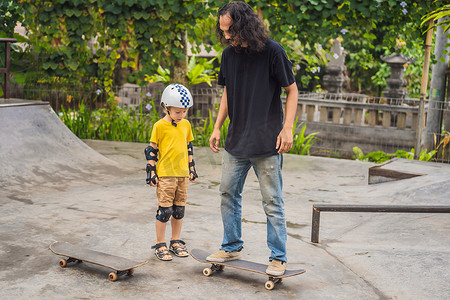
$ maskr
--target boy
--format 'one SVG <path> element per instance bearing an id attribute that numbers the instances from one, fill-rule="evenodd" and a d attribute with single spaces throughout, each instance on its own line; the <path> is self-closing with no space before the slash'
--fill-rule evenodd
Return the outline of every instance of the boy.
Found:
<path id="1" fill-rule="evenodd" d="M 184 119 L 188 110 L 193 104 L 193 100 L 189 90 L 180 84 L 170 84 L 164 91 L 161 98 L 161 104 L 167 115 L 154 124 L 149 145 L 145 150 L 145 154 L 147 161 L 147 176 L 146 183 L 157 187 L 158 207 L 156 218 L 156 230 L 157 242 L 153 247 L 157 258 L 164 261 L 173 260 L 170 252 L 179 257 L 188 257 L 188 252 L 185 246 L 185 242 L 179 239 L 181 231 L 187 197 L 188 181 L 195 182 L 197 177 L 193 155 L 193 148 L 192 144 L 193 136 L 189 121 Z M 165 234 L 166 224 L 171 217 L 172 234 L 169 250 L 165 241 Z"/>

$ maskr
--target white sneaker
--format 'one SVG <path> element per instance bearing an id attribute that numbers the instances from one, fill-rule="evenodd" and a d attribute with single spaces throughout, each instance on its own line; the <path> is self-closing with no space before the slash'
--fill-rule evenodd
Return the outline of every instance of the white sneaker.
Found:
<path id="1" fill-rule="evenodd" d="M 285 273 L 286 267 L 286 263 L 275 259 L 273 259 L 269 264 L 266 270 L 266 273 L 270 275 L 279 276 L 283 275 Z"/>
<path id="2" fill-rule="evenodd" d="M 224 262 L 232 260 L 236 260 L 240 258 L 241 257 L 241 253 L 237 251 L 229 252 L 228 252 L 224 250 L 219 250 L 219 251 L 213 254 L 209 255 L 206 259 L 207 261 L 216 262 Z"/>

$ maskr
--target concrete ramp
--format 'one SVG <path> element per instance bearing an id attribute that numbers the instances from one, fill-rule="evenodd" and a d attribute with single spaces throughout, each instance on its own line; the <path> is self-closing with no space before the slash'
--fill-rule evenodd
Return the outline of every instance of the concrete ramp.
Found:
<path id="1" fill-rule="evenodd" d="M 24 191 L 26 187 L 45 186 L 65 187 L 74 186 L 73 182 L 78 182 L 113 174 L 120 171 L 116 164 L 90 148 L 73 134 L 62 122 L 47 102 L 37 102 L 12 99 L 0 101 L 0 188 L 6 188 L 10 189 L 15 186 Z"/>

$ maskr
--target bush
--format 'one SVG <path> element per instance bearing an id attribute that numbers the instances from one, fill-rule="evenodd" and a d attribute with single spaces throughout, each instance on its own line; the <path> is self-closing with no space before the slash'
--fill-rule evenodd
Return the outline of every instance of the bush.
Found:
<path id="1" fill-rule="evenodd" d="M 392 154 L 388 154 L 382 151 L 378 151 L 370 153 L 364 155 L 363 151 L 358 147 L 353 147 L 353 152 L 355 153 L 354 158 L 359 161 L 362 161 L 378 163 L 382 163 L 391 159 L 395 157 L 409 159 L 414 159 L 414 148 L 409 152 L 402 150 L 398 150 Z M 427 149 L 423 149 L 420 154 L 419 160 L 424 161 L 430 161 L 436 153 L 435 149 L 427 153 Z"/>

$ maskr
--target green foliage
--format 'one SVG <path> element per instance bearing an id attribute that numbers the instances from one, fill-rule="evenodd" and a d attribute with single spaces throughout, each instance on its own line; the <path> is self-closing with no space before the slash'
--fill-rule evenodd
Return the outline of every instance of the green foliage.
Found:
<path id="1" fill-rule="evenodd" d="M 445 4 L 445 5 L 425 15 L 421 24 L 422 26 L 427 25 L 430 20 L 433 20 L 435 23 L 432 27 L 427 29 L 425 32 L 433 28 L 435 29 L 438 26 L 444 26 L 444 32 L 447 32 L 450 28 L 450 4 Z M 436 0 L 433 2 L 444 2 L 441 0 Z M 437 20 L 442 19 L 440 22 L 436 23 Z"/>
<path id="2" fill-rule="evenodd" d="M 442 158 L 445 157 L 445 152 L 447 149 L 447 147 L 450 143 L 450 132 L 443 130 L 442 135 L 440 141 L 436 147 L 435 150 L 438 154 L 440 150 L 440 155 Z M 435 133 L 434 136 L 435 144 L 437 144 L 437 136 Z"/>
<path id="3" fill-rule="evenodd" d="M 301 123 L 297 126 L 298 119 L 294 122 L 293 136 L 294 134 L 293 146 L 291 150 L 287 153 L 302 155 L 310 155 L 310 149 L 313 144 L 317 141 L 316 133 L 312 133 L 306 136 L 305 137 L 306 124 Z M 211 111 L 209 111 L 209 118 L 204 120 L 203 126 L 197 126 L 194 130 L 194 134 L 195 138 L 193 142 L 195 146 L 202 146 L 209 147 L 209 139 L 214 129 L 215 122 L 212 116 Z M 224 147 L 226 139 L 228 133 L 229 119 L 227 118 L 221 128 L 221 136 L 219 144 L 219 147 Z M 297 134 L 295 133 L 298 129 L 299 131 Z"/>
<path id="4" fill-rule="evenodd" d="M 420 97 L 420 91 L 422 70 L 424 59 L 422 52 L 423 45 L 421 45 L 422 41 L 411 41 L 412 47 L 406 47 L 406 41 L 397 39 L 397 46 L 394 52 L 391 51 L 386 48 L 384 50 L 383 56 L 387 56 L 392 54 L 395 52 L 399 53 L 400 52 L 409 58 L 416 58 L 417 60 L 411 64 L 406 64 L 405 66 L 404 77 L 407 82 L 406 88 L 409 92 L 407 96 L 410 97 Z M 381 90 L 387 87 L 386 80 L 391 74 L 390 66 L 389 68 L 386 63 L 379 61 L 377 69 L 379 70 L 370 78 L 373 84 L 380 87 Z M 431 80 L 431 73 L 429 73 L 429 80 Z"/>
<path id="5" fill-rule="evenodd" d="M 17 34 L 14 34 L 14 29 L 18 21 L 19 22 L 23 22 L 23 15 L 22 6 L 19 1 L 5 0 L 0 0 L 0 38 L 17 38 Z"/>
<path id="6" fill-rule="evenodd" d="M 31 0 L 23 0 L 22 3 L 25 14 L 25 18 L 27 25 L 29 39 L 34 59 L 29 62 L 35 65 L 34 69 L 39 73 L 32 73 L 35 77 L 28 81 L 39 81 L 44 82 L 52 77 L 64 77 L 66 81 L 73 83 L 86 82 L 91 76 L 94 69 L 93 62 L 93 54 L 91 50 L 88 46 L 88 41 L 96 35 L 98 29 L 96 19 L 98 8 L 95 0 L 75 1 L 55 0 L 57 1 Z"/>
<path id="7" fill-rule="evenodd" d="M 186 77 L 187 77 L 189 87 L 190 86 L 206 82 L 210 86 L 212 86 L 211 82 L 216 78 L 216 76 L 213 70 L 213 62 L 216 58 L 207 61 L 204 57 L 197 60 L 195 56 L 192 56 L 189 61 Z M 161 82 L 167 84 L 173 81 L 170 70 L 165 68 L 160 65 L 158 68 L 157 73 L 150 76 L 145 73 L 145 80 L 148 82 Z"/>
<path id="8" fill-rule="evenodd" d="M 285 37 L 280 42 L 285 45 L 285 49 L 291 59 L 296 62 L 296 64 L 293 71 L 296 77 L 297 84 L 305 90 L 309 87 L 315 88 L 314 84 L 316 84 L 320 78 L 317 76 L 320 66 L 326 66 L 327 64 L 326 51 L 317 44 L 312 46 L 317 49 L 312 54 L 311 46 L 307 44 L 303 44 L 298 40 L 291 37 Z"/>
<path id="9" fill-rule="evenodd" d="M 306 124 L 303 122 L 297 126 L 298 118 L 296 118 L 293 128 L 293 145 L 291 149 L 288 153 L 303 155 L 310 155 L 310 149 L 312 145 L 316 142 L 318 138 L 316 136 L 318 132 L 311 133 L 305 137 Z M 298 133 L 295 132 L 298 131 Z"/>
<path id="10" fill-rule="evenodd" d="M 157 113 L 155 119 L 155 114 L 151 114 L 150 121 L 143 112 L 143 107 L 131 108 L 121 108 L 114 104 L 104 108 L 92 111 L 82 103 L 77 110 L 71 109 L 65 109 L 63 106 L 60 118 L 69 129 L 81 139 L 94 139 L 129 142 L 148 142 L 150 139 L 152 125 L 158 120 Z"/>
<path id="11" fill-rule="evenodd" d="M 354 158 L 359 161 L 362 161 L 378 163 L 382 163 L 391 159 L 395 157 L 407 159 L 414 159 L 414 147 L 410 152 L 402 150 L 398 150 L 392 154 L 388 154 L 382 151 L 378 151 L 370 153 L 364 155 L 362 150 L 358 147 L 354 147 L 353 152 L 355 153 Z M 425 148 L 420 154 L 419 160 L 424 161 L 429 161 L 433 158 L 436 153 L 436 149 L 429 152 Z"/>
<path id="12" fill-rule="evenodd" d="M 140 1 L 120 1 L 100 0 L 99 7 L 102 12 L 101 19 L 107 32 L 103 44 L 109 46 L 112 37 L 119 49 L 123 59 L 140 59 L 136 71 L 140 74 L 152 74 L 159 64 L 172 71 L 176 64 L 185 59 L 186 51 L 186 43 L 185 36 L 186 30 L 196 24 L 196 20 L 205 18 L 209 13 L 209 7 L 199 0 Z M 128 50 L 134 49 L 133 54 Z"/>
<path id="13" fill-rule="evenodd" d="M 412 48 L 413 44 L 423 40 L 422 29 L 420 22 L 422 16 L 431 11 L 434 6 L 432 2 L 427 0 L 409 1 L 398 0 L 380 1 L 342 0 L 344 1 L 324 0 L 296 1 L 297 0 L 275 1 L 252 0 L 248 2 L 257 10 L 261 12 L 268 22 L 270 31 L 273 38 L 281 42 L 283 46 L 287 47 L 290 41 L 300 41 L 303 46 L 303 56 L 293 56 L 288 52 L 295 65 L 300 64 L 306 64 L 312 67 L 316 66 L 316 45 L 321 44 L 325 49 L 329 39 L 343 38 L 342 45 L 349 54 L 346 60 L 347 69 L 353 84 L 353 89 L 361 91 L 370 91 L 372 86 L 371 77 L 375 75 L 381 63 L 379 57 L 387 50 L 394 52 L 396 45 L 396 38 L 406 41 L 406 48 Z M 315 75 L 307 72 L 301 79 L 304 87 Z"/>
<path id="14" fill-rule="evenodd" d="M 28 39 L 15 32 L 14 34 L 14 29 L 19 22 L 26 26 L 26 20 L 24 20 L 24 13 L 21 1 L 11 0 L 0 0 L 0 38 L 15 38 L 18 43 L 28 43 Z M 11 73 L 16 73 L 18 77 L 23 77 L 23 74 L 30 70 L 23 71 L 29 63 L 29 56 L 25 55 L 23 49 L 15 43 L 11 43 L 10 46 L 11 50 L 10 55 L 10 69 Z M 0 43 L 0 68 L 4 67 L 4 43 Z M 0 94 L 2 94 L 1 90 L 0 86 Z M 14 80 L 12 80 L 13 84 Z"/>
<path id="15" fill-rule="evenodd" d="M 217 77 L 213 74 L 213 62 L 216 58 L 209 60 L 204 59 L 200 59 L 198 64 L 196 57 L 192 56 L 190 60 L 188 65 L 187 74 L 188 82 L 190 86 L 201 83 L 206 82 L 210 86 L 212 86 L 211 81 Z"/>
<path id="16" fill-rule="evenodd" d="M 94 139 L 129 142 L 149 142 L 153 126 L 160 118 L 152 99 L 151 104 L 152 108 L 149 114 L 143 114 L 143 105 L 136 109 L 128 108 L 121 108 L 116 105 L 112 105 L 108 107 L 92 111 L 82 103 L 77 110 L 73 109 L 67 109 L 63 107 L 61 112 L 60 117 L 64 124 L 75 134 L 82 139 Z M 209 139 L 213 131 L 215 123 L 210 110 L 209 115 L 209 119 L 205 119 L 203 125 L 193 129 L 195 139 L 193 143 L 196 146 L 209 146 Z M 220 147 L 223 147 L 228 131 L 229 119 L 227 119 L 222 126 L 221 131 Z"/>
<path id="17" fill-rule="evenodd" d="M 381 90 L 387 88 L 387 85 L 386 80 L 390 75 L 390 69 L 387 64 L 388 63 L 382 63 L 381 65 L 380 63 L 378 70 L 375 74 L 371 76 L 372 83 L 376 86 L 378 86 L 381 93 Z M 380 96 L 382 95 L 377 95 Z"/>
<path id="18" fill-rule="evenodd" d="M 62 106 L 61 109 L 60 117 L 64 124 L 77 136 L 82 139 L 95 139 L 96 137 L 95 132 L 94 125 L 91 120 L 92 111 L 82 102 L 79 107 L 77 111 L 71 109 L 67 109 Z"/>
<path id="19" fill-rule="evenodd" d="M 391 159 L 393 155 L 391 154 L 386 154 L 386 153 L 382 151 L 378 151 L 370 153 L 366 155 L 364 155 L 361 149 L 357 147 L 354 147 L 353 150 L 355 154 L 355 159 L 359 161 L 371 162 L 380 163 L 387 161 Z"/>
<path id="20" fill-rule="evenodd" d="M 150 114 L 144 114 L 144 104 L 135 108 L 121 108 L 113 103 L 104 108 L 92 111 L 82 102 L 77 109 L 71 109 L 61 108 L 60 118 L 69 129 L 81 139 L 93 139 L 128 142 L 149 142 L 153 126 L 160 118 L 152 99 Z M 310 147 L 317 141 L 316 132 L 305 136 L 306 125 L 302 123 L 297 126 L 297 119 L 294 128 L 300 129 L 299 133 L 294 135 L 294 146 L 289 153 L 303 155 L 310 155 Z M 196 146 L 205 147 L 209 147 L 209 139 L 213 131 L 215 122 L 210 110 L 209 113 L 209 118 L 204 120 L 202 125 L 197 126 L 193 128 L 194 139 L 193 144 Z M 221 135 L 219 143 L 219 147 L 224 147 L 226 139 L 228 133 L 229 119 L 227 118 L 221 128 Z"/>
<path id="21" fill-rule="evenodd" d="M 151 83 L 154 82 L 161 82 L 166 84 L 170 83 L 170 70 L 168 69 L 163 68 L 161 65 L 159 65 L 157 71 L 157 73 L 150 76 L 146 74 L 145 75 L 145 79 L 146 81 Z"/>
<path id="22" fill-rule="evenodd" d="M 219 54 L 220 59 L 221 53 L 223 49 L 219 43 L 216 34 L 216 28 L 217 16 L 210 12 L 206 18 L 196 20 L 196 23 L 192 26 L 187 28 L 188 36 L 188 40 L 191 44 L 191 49 L 192 53 L 198 53 L 201 51 L 200 42 L 202 43 L 208 53 L 213 49 Z M 212 9 L 214 6 L 212 3 Z"/>
<path id="23" fill-rule="evenodd" d="M 180 61 L 185 59 L 186 44 L 185 35 L 187 29 L 195 25 L 197 19 L 202 19 L 209 15 L 210 8 L 201 0 L 182 1 L 178 0 L 161 1 L 149 0 L 145 1 L 125 0 L 80 0 L 76 1 L 58 0 L 53 1 L 39 0 L 23 0 L 22 3 L 28 25 L 30 41 L 38 58 L 35 62 L 39 69 L 43 71 L 39 78 L 43 80 L 43 76 L 68 78 L 74 83 L 88 81 L 109 87 L 118 84 L 124 83 L 123 71 L 137 73 L 129 78 L 141 83 L 145 74 L 152 74 L 160 64 L 165 68 L 171 69 Z M 108 87 L 107 91 L 111 100 L 114 96 Z"/>
<path id="24" fill-rule="evenodd" d="M 209 147 L 209 139 L 214 129 L 215 122 L 212 116 L 211 110 L 209 110 L 209 118 L 202 121 L 204 125 L 195 127 L 193 131 L 194 135 L 194 140 L 193 144 L 196 146 L 200 146 Z M 229 119 L 227 118 L 221 128 L 221 135 L 219 143 L 219 147 L 224 147 L 226 138 L 228 133 Z"/>
<path id="25" fill-rule="evenodd" d="M 169 0 L 165 1 L 149 0 L 142 1 L 130 0 L 28 0 L 14 1 L 2 0 L 0 6 L 4 20 L 2 32 L 10 31 L 14 21 L 25 21 L 28 31 L 30 48 L 35 53 L 30 53 L 17 76 L 21 82 L 57 82 L 54 77 L 72 84 L 97 85 L 106 86 L 109 99 L 113 101 L 114 95 L 110 87 L 123 84 L 126 80 L 145 85 L 145 74 L 157 76 L 159 65 L 173 76 L 190 75 L 183 70 L 186 64 L 187 39 L 191 42 L 193 51 L 199 51 L 201 43 L 205 44 L 207 50 L 213 48 L 220 53 L 222 48 L 218 43 L 215 31 L 217 9 L 230 1 L 226 0 Z M 326 66 L 327 62 L 324 55 L 330 39 L 343 38 L 342 45 L 348 53 L 346 65 L 353 84 L 353 89 L 371 92 L 373 77 L 382 90 L 384 73 L 377 73 L 382 63 L 379 56 L 396 51 L 396 39 L 406 42 L 404 49 L 417 49 L 416 53 L 410 53 L 419 59 L 414 66 L 420 64 L 424 28 L 420 26 L 421 17 L 434 9 L 441 7 L 448 10 L 447 5 L 427 0 L 408 1 L 398 0 L 371 1 L 351 0 L 314 0 L 302 1 L 294 0 L 278 1 L 248 0 L 255 10 L 263 16 L 273 38 L 282 43 L 295 66 L 299 66 L 297 78 L 301 87 L 318 87 L 319 74 L 315 71 L 321 66 Z M 406 73 L 412 95 L 416 94 L 419 72 L 414 68 L 408 68 Z M 202 67 L 196 65 L 191 72 L 190 82 L 198 80 L 209 82 L 207 78 L 214 74 L 201 72 L 199 76 L 195 76 Z"/>

